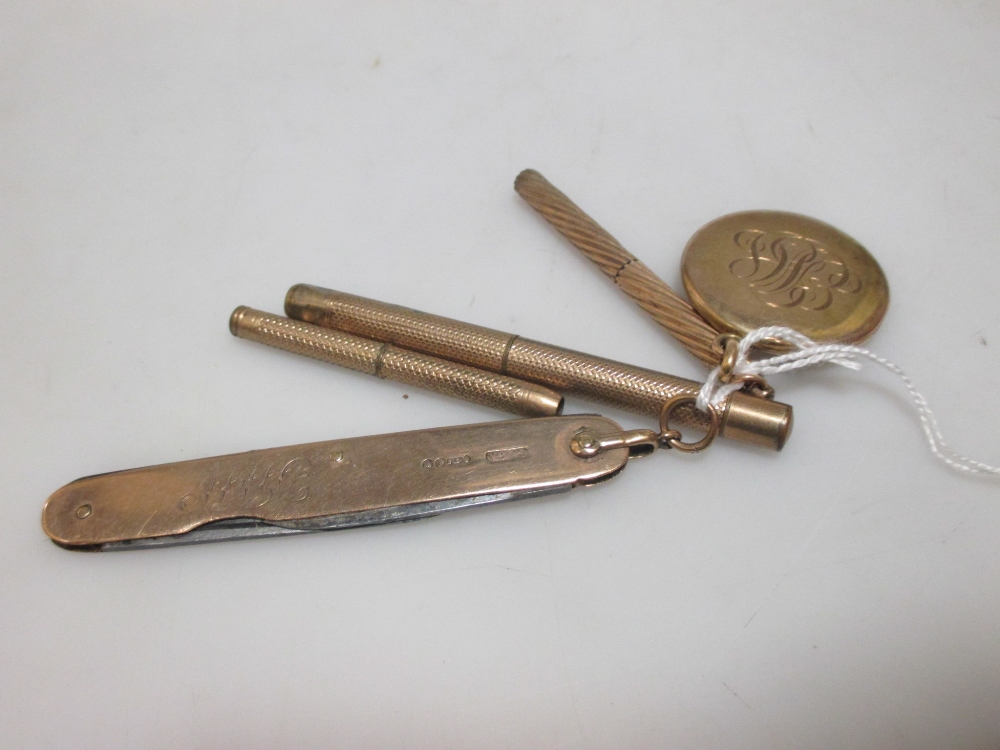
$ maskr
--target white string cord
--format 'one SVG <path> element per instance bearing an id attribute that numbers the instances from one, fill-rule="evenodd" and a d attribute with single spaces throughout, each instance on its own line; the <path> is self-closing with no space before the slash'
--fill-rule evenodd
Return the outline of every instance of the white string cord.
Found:
<path id="1" fill-rule="evenodd" d="M 776 326 L 754 329 L 740 340 L 733 375 L 737 379 L 744 374 L 765 376 L 808 367 L 830 362 L 855 370 L 862 368 L 859 359 L 867 359 L 878 364 L 897 375 L 905 386 L 917 412 L 930 449 L 935 456 L 953 469 L 969 473 L 1000 475 L 1000 468 L 985 464 L 956 453 L 945 443 L 933 413 L 923 395 L 916 390 L 911 380 L 900 367 L 864 348 L 841 344 L 819 344 L 791 328 Z M 716 367 L 709 375 L 697 398 L 697 407 L 703 411 L 722 402 L 733 392 L 740 389 L 743 383 L 736 380 L 725 385 L 719 380 L 720 368 Z M 780 339 L 795 347 L 795 351 L 752 361 L 747 358 L 752 347 L 763 339 Z"/>

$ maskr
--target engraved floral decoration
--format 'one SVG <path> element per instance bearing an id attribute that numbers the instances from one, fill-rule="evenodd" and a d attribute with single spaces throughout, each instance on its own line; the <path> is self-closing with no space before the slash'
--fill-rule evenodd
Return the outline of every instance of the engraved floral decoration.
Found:
<path id="1" fill-rule="evenodd" d="M 845 262 L 816 241 L 790 232 L 765 232 L 758 230 L 741 230 L 732 237 L 737 246 L 747 254 L 729 263 L 729 270 L 734 276 L 743 280 L 772 307 L 793 308 L 816 311 L 826 310 L 833 304 L 837 294 L 857 295 L 862 289 L 862 280 L 853 277 Z"/>
<path id="2" fill-rule="evenodd" d="M 249 462 L 243 466 L 229 471 L 213 468 L 197 489 L 187 494 L 180 500 L 179 507 L 183 510 L 193 506 L 208 507 L 214 509 L 259 508 L 271 503 L 301 502 L 309 497 L 310 489 L 309 481 L 314 472 L 313 462 L 301 456 L 288 460 L 282 459 L 265 463 Z M 333 464 L 339 459 L 333 458 Z"/>

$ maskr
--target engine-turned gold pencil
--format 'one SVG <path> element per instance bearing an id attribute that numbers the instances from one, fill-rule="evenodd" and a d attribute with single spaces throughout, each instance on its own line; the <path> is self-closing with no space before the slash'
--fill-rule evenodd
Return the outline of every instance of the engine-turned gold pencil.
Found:
<path id="1" fill-rule="evenodd" d="M 503 332 L 315 286 L 300 284 L 289 289 L 284 306 L 289 317 L 411 350 L 553 388 L 562 393 L 597 401 L 657 419 L 666 401 L 678 396 L 695 397 L 702 386 L 697 382 L 523 338 Z M 782 448 L 792 427 L 792 410 L 789 405 L 737 392 L 719 410 L 720 436 L 777 450 Z M 677 408 L 674 416 L 680 424 L 703 430 L 710 429 L 709 416 L 688 404 Z"/>
<path id="2" fill-rule="evenodd" d="M 234 311 L 230 319 L 230 331 L 236 336 L 382 378 L 425 389 L 526 417 L 556 416 L 562 412 L 564 398 L 548 388 L 398 347 L 241 306 Z"/>

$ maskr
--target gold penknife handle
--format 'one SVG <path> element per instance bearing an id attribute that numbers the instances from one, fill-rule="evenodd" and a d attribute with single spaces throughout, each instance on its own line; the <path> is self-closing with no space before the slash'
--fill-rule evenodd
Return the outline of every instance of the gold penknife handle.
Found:
<path id="1" fill-rule="evenodd" d="M 421 388 L 525 417 L 555 416 L 561 413 L 564 400 L 559 393 L 542 386 L 380 342 L 241 306 L 234 311 L 230 320 L 230 331 L 236 336 L 382 378 Z"/>
<path id="2" fill-rule="evenodd" d="M 515 189 L 521 197 L 590 260 L 658 323 L 668 331 L 697 358 L 710 367 L 718 366 L 720 357 L 711 347 L 719 332 L 706 322 L 691 305 L 627 250 L 610 234 L 537 171 L 528 169 L 520 173 L 515 181 Z"/>
<path id="3" fill-rule="evenodd" d="M 292 318 L 442 358 L 556 389 L 561 393 L 604 403 L 657 419 L 666 401 L 681 395 L 694 400 L 702 384 L 671 375 L 527 339 L 512 334 L 324 288 L 301 284 L 291 287 L 285 301 L 286 313 Z M 736 392 L 719 408 L 720 436 L 780 450 L 791 430 L 791 406 Z M 709 431 L 710 417 L 689 403 L 678 408 L 674 414 L 679 424 Z"/>
<path id="4" fill-rule="evenodd" d="M 74 549 L 106 549 L 183 544 L 262 535 L 261 527 L 273 534 L 336 529 L 414 519 L 460 508 L 567 490 L 611 477 L 623 468 L 630 454 L 626 444 L 589 457 L 573 452 L 573 437 L 583 433 L 599 435 L 621 433 L 619 425 L 593 414 L 485 423 L 328 441 L 155 466 L 81 478 L 61 488 L 46 501 L 42 518 L 43 529 L 57 544 Z"/>

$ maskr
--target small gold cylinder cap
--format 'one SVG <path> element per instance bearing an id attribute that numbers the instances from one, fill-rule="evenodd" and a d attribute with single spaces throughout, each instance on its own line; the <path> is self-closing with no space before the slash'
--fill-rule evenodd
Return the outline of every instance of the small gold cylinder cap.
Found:
<path id="1" fill-rule="evenodd" d="M 735 392 L 729 397 L 721 420 L 720 435 L 727 438 L 757 445 L 777 451 L 782 449 L 791 432 L 793 423 L 793 412 L 789 405 L 746 394 L 742 392 Z"/>

